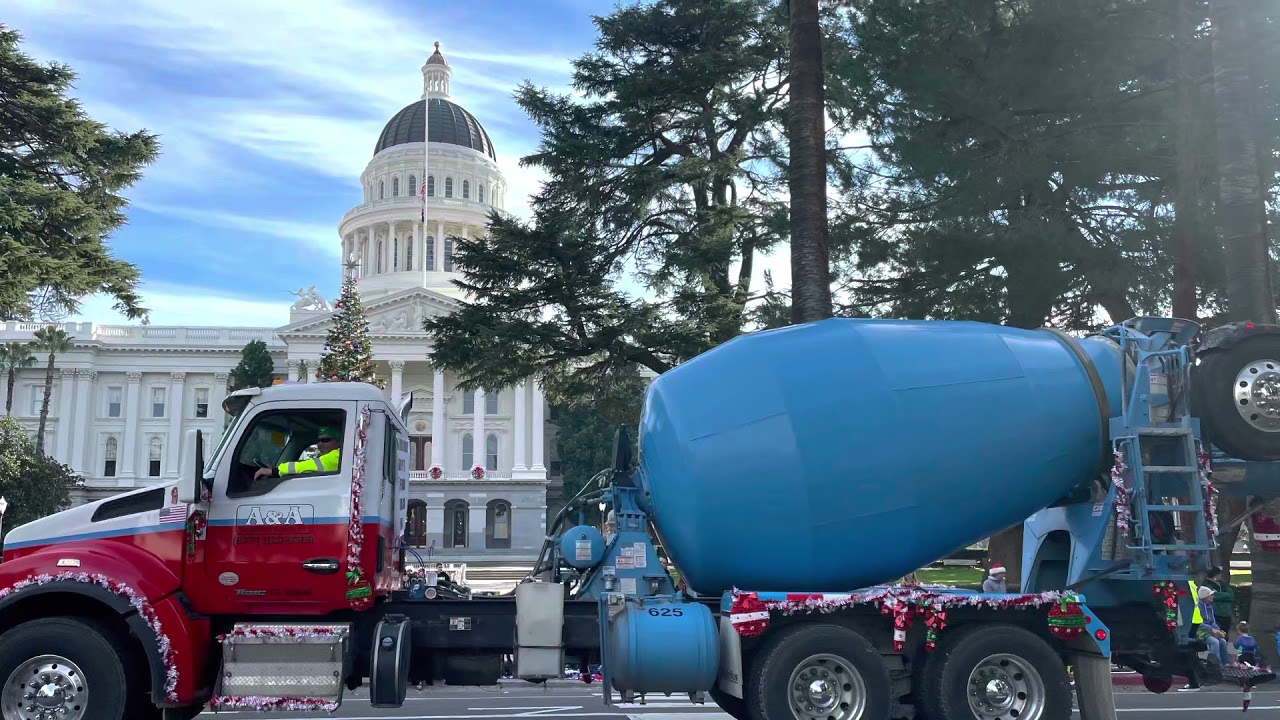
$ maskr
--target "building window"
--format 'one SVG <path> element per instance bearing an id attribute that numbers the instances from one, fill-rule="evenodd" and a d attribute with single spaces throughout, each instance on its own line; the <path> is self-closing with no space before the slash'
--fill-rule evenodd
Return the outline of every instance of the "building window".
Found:
<path id="1" fill-rule="evenodd" d="M 470 185 L 469 180 L 462 180 L 462 199 L 470 199 Z"/>
<path id="2" fill-rule="evenodd" d="M 499 398 L 498 393 L 495 392 L 486 394 L 485 399 L 485 415 L 497 415 L 499 411 Z"/>
<path id="3" fill-rule="evenodd" d="M 511 548 L 511 506 L 506 500 L 494 500 L 487 503 L 486 546 L 490 548 Z"/>
<path id="4" fill-rule="evenodd" d="M 43 407 L 44 389 L 43 385 L 30 385 L 30 416 L 35 417 L 39 416 Z"/>
<path id="5" fill-rule="evenodd" d="M 209 388 L 197 388 L 195 392 L 195 418 L 207 418 L 209 409 Z"/>
<path id="6" fill-rule="evenodd" d="M 485 187 L 483 183 L 477 183 L 477 198 L 478 202 L 483 203 L 485 202 Z"/>
<path id="7" fill-rule="evenodd" d="M 444 242 L 444 260 L 444 271 L 448 272 L 452 272 L 454 268 L 453 251 L 453 238 L 446 236 Z"/>
<path id="8" fill-rule="evenodd" d="M 399 240 L 396 236 L 392 241 L 392 265 L 393 271 L 399 271 Z"/>
<path id="9" fill-rule="evenodd" d="M 414 245 L 411 240 L 406 243 L 405 260 L 405 271 L 413 271 L 413 259 Z"/>
<path id="10" fill-rule="evenodd" d="M 435 195 L 435 180 L 434 176 L 428 176 L 427 181 L 427 194 L 429 197 Z"/>
<path id="11" fill-rule="evenodd" d="M 474 451 L 474 444 L 472 435 L 466 433 L 462 438 L 461 444 L 462 454 L 462 465 L 463 469 L 469 471 L 475 466 Z"/>
<path id="12" fill-rule="evenodd" d="M 123 389 L 120 387 L 109 387 L 107 390 L 107 417 L 118 418 L 122 416 L 122 395 Z"/>
<path id="13" fill-rule="evenodd" d="M 384 250 L 383 241 L 379 240 L 376 247 L 376 273 L 383 273 L 383 258 Z"/>
<path id="14" fill-rule="evenodd" d="M 447 177 L 445 180 L 445 197 L 449 198 L 453 197 L 453 178 Z"/>
<path id="15" fill-rule="evenodd" d="M 408 501 L 408 519 L 406 533 L 406 541 L 410 546 L 421 547 L 427 545 L 427 525 L 426 521 L 427 507 L 424 501 L 417 499 Z"/>
<path id="16" fill-rule="evenodd" d="M 485 453 L 486 471 L 497 471 L 498 461 L 498 439 L 496 434 L 490 434 L 486 437 L 485 448 Z"/>
<path id="17" fill-rule="evenodd" d="M 415 175 L 409 175 L 408 181 L 407 194 L 411 193 L 419 197 L 422 194 L 417 185 L 417 180 Z"/>
<path id="18" fill-rule="evenodd" d="M 150 440 L 149 447 L 149 468 L 148 475 L 151 477 L 160 477 L 161 471 L 162 449 L 162 440 L 158 437 L 154 437 Z"/>
<path id="19" fill-rule="evenodd" d="M 392 197 L 398 197 L 400 193 L 400 185 L 398 177 L 393 177 L 392 182 Z"/>
<path id="20" fill-rule="evenodd" d="M 427 235 L 425 245 L 425 268 L 430 271 L 435 271 L 435 237 L 432 235 Z"/>
<path id="21" fill-rule="evenodd" d="M 151 399 L 151 409 L 153 418 L 161 418 L 165 416 L 165 400 L 164 396 L 165 390 L 161 387 L 152 387 L 150 391 Z"/>
<path id="22" fill-rule="evenodd" d="M 451 500 L 445 504 L 445 547 L 462 548 L 467 548 L 468 515 L 469 511 L 468 503 L 461 500 Z"/>
<path id="23" fill-rule="evenodd" d="M 385 181 L 379 181 L 378 186 L 378 199 L 381 200 L 385 198 Z"/>
<path id="24" fill-rule="evenodd" d="M 472 415 L 475 411 L 475 392 L 472 390 L 468 390 L 464 392 L 463 399 L 463 409 L 462 413 L 465 415 Z"/>
<path id="25" fill-rule="evenodd" d="M 115 438 L 109 437 L 106 441 L 104 459 L 104 464 L 103 475 L 106 477 L 113 477 L 116 475 L 117 453 L 117 442 Z"/>

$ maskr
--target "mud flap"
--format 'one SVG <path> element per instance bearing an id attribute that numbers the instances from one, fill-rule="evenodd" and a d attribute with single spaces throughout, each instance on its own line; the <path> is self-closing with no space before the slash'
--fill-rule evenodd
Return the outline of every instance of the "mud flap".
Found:
<path id="1" fill-rule="evenodd" d="M 1080 720 L 1117 720 L 1117 716 L 1111 674 L 1111 662 L 1109 658 L 1092 655 L 1076 654 L 1072 657 L 1072 661 Z"/>

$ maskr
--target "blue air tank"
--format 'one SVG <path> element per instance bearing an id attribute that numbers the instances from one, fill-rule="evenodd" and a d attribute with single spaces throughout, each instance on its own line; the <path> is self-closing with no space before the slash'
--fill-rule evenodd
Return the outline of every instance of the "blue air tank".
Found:
<path id="1" fill-rule="evenodd" d="M 951 552 L 1017 524 L 1099 472 L 1109 451 L 1105 419 L 1121 411 L 1122 358 L 1117 344 L 1100 336 L 1077 340 L 1052 332 L 966 322 L 833 319 L 742 336 L 662 374 L 649 387 L 640 426 L 638 479 L 661 539 L 691 588 L 706 595 L 736 587 L 762 591 L 842 591 L 892 581 Z"/>

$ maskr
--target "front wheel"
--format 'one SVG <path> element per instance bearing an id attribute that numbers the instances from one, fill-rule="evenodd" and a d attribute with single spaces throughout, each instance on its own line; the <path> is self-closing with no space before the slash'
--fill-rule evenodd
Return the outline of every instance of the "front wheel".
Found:
<path id="1" fill-rule="evenodd" d="M 1203 429 L 1210 441 L 1229 456 L 1248 461 L 1265 462 L 1280 460 L 1280 335 L 1264 335 L 1250 338 L 1230 348 L 1210 351 L 1201 356 L 1193 380 L 1193 410 L 1200 418 Z"/>
<path id="2" fill-rule="evenodd" d="M 126 702 L 126 676 L 123 660 L 104 632 L 92 622 L 67 618 L 42 618 L 21 624 L 0 636 L 0 718 L 7 720 L 120 720 L 124 717 Z"/>
<path id="3" fill-rule="evenodd" d="M 1071 686 L 1063 661 L 1046 641 L 1025 629 L 1008 625 L 983 624 L 960 628 L 948 637 L 927 662 L 922 690 L 926 716 L 933 719 L 960 720 L 1070 720 L 1073 711 Z"/>
<path id="4" fill-rule="evenodd" d="M 887 720 L 891 707 L 889 671 L 874 646 L 854 630 L 838 625 L 805 623 L 783 630 L 760 652 L 752 663 L 747 686 L 747 710 L 752 720 Z"/>

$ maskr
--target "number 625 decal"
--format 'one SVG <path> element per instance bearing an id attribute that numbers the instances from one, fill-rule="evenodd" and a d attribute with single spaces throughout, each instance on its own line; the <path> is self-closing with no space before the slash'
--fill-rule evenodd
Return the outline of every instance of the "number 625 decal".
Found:
<path id="1" fill-rule="evenodd" d="M 679 608 L 663 607 L 665 608 L 649 608 L 648 612 L 651 616 L 672 617 L 678 617 L 683 616 L 683 610 Z"/>

